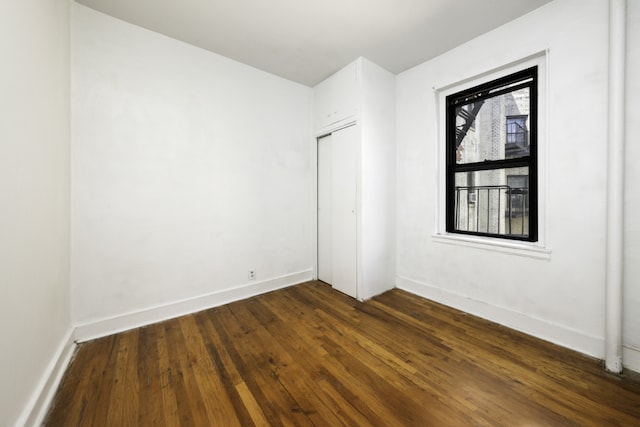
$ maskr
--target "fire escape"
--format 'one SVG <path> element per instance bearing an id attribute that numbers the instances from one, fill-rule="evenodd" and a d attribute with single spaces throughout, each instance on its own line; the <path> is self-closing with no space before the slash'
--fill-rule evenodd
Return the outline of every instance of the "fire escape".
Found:
<path id="1" fill-rule="evenodd" d="M 472 126 L 481 108 L 485 101 L 483 100 L 472 103 L 457 109 L 457 118 L 456 123 L 458 123 L 460 118 L 462 123 L 456 125 L 456 150 L 458 150 L 462 141 L 463 141 L 469 130 Z"/>

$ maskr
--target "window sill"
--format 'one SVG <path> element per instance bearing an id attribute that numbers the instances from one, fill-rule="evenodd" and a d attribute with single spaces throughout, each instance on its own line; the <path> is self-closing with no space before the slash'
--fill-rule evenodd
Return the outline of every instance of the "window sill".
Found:
<path id="1" fill-rule="evenodd" d="M 537 245 L 536 243 L 513 242 L 493 238 L 473 237 L 448 234 L 433 234 L 433 241 L 438 243 L 470 247 L 485 250 L 544 260 L 551 260 L 551 250 Z"/>

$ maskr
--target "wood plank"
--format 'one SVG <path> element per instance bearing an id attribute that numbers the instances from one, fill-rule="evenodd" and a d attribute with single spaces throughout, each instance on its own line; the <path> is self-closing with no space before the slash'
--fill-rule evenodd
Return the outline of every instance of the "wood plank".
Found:
<path id="1" fill-rule="evenodd" d="M 95 411 L 95 405 L 100 399 L 101 384 L 99 380 L 106 367 L 115 342 L 115 337 L 111 336 L 94 341 L 88 349 L 81 351 L 77 349 L 66 375 L 60 385 L 60 389 L 73 390 L 78 389 L 86 391 L 77 399 L 73 393 L 58 393 L 55 398 L 65 401 L 54 401 L 52 407 L 60 406 L 69 407 L 70 416 L 68 420 L 62 419 L 51 420 L 53 424 L 61 425 L 64 421 L 76 426 L 90 425 L 85 416 L 87 414 L 92 415 Z M 76 364 L 83 369 L 71 369 Z M 58 412 L 57 417 L 63 415 Z"/>
<path id="2" fill-rule="evenodd" d="M 213 322 L 219 334 L 226 341 L 226 346 L 234 360 L 244 382 L 255 398 L 268 421 L 271 425 L 294 426 L 302 426 L 313 425 L 281 383 L 270 366 L 271 362 L 263 354 L 257 337 L 258 333 L 249 325 L 243 323 L 234 315 L 228 305 L 224 310 L 220 310 Z"/>
<path id="3" fill-rule="evenodd" d="M 175 393 L 180 424 L 186 426 L 203 426 L 208 424 L 208 417 L 202 395 L 192 371 L 189 360 L 187 344 L 182 333 L 178 319 L 174 319 L 166 322 L 165 329 L 168 346 L 170 377 L 169 375 L 169 381 Z"/>
<path id="4" fill-rule="evenodd" d="M 456 412 L 452 412 L 448 409 L 440 407 L 439 403 L 435 405 L 430 405 L 428 411 L 424 410 L 427 398 L 433 402 L 434 396 L 427 393 L 421 396 L 420 402 L 412 401 L 412 397 L 404 392 L 409 386 L 398 373 L 392 365 L 387 365 L 382 361 L 376 359 L 366 348 L 361 346 L 364 336 L 360 335 L 356 338 L 350 337 L 346 334 L 347 326 L 339 326 L 331 321 L 331 317 L 319 309 L 315 309 L 309 314 L 317 319 L 306 318 L 301 324 L 313 323 L 315 328 L 323 331 L 320 343 L 329 356 L 330 363 L 323 367 L 327 373 L 331 373 L 333 378 L 340 378 L 344 384 L 339 384 L 340 389 L 344 392 L 347 385 L 350 386 L 351 395 L 357 395 L 365 400 L 367 407 L 377 408 L 375 412 L 379 418 L 377 424 L 406 424 L 414 421 L 411 414 L 422 411 L 420 418 L 424 421 L 439 422 L 441 426 L 445 421 L 452 424 L 461 422 L 468 423 L 468 419 L 459 420 Z M 348 358 L 350 354 L 359 354 L 359 360 L 354 360 L 347 366 L 348 370 L 342 369 L 336 362 Z M 345 305 L 334 305 L 335 310 L 344 310 L 345 318 L 349 316 L 348 312 L 352 310 L 352 302 L 348 301 Z M 351 375 L 355 367 L 361 369 L 357 375 Z M 401 396 L 400 400 L 389 406 L 396 397 Z M 415 405 L 412 410 L 406 409 L 406 405 Z M 395 411 L 389 411 L 387 407 L 393 407 Z M 403 414 L 407 414 L 408 419 L 403 419 Z M 386 384 L 387 389 L 380 387 Z M 360 366 L 361 361 L 366 367 Z M 368 413 L 369 418 L 373 415 Z"/>
<path id="5" fill-rule="evenodd" d="M 311 282 L 80 345 L 67 371 L 45 421 L 46 426 L 104 425 L 177 426 L 235 425 L 248 426 L 372 425 L 502 426 L 523 425 L 640 425 L 640 383 L 637 376 L 616 376 L 603 371 L 598 361 L 552 344 L 395 289 L 362 304 L 319 282 Z"/>
<path id="6" fill-rule="evenodd" d="M 206 413 L 209 425 L 240 426 L 240 422 L 228 396 L 228 392 L 221 378 L 222 373 L 218 369 L 211 357 L 194 316 L 184 316 L 178 320 L 182 329 L 185 340 L 185 352 L 190 370 L 189 377 L 195 379 L 193 386 L 199 389 Z"/>
<path id="7" fill-rule="evenodd" d="M 137 360 L 138 330 L 123 332 L 116 353 L 116 357 L 115 370 L 106 420 L 100 420 L 108 425 L 125 425 L 133 420 L 137 422 L 138 416 L 137 407 L 138 397 L 138 381 L 136 364 Z"/>
<path id="8" fill-rule="evenodd" d="M 575 353 L 484 320 L 441 306 L 435 315 L 445 322 L 449 319 L 455 319 L 457 333 L 445 333 L 441 334 L 454 349 L 466 349 L 473 343 L 475 351 L 464 355 L 472 365 L 499 373 L 503 377 L 510 377 L 518 379 L 510 384 L 519 388 L 531 406 L 539 404 L 548 410 L 551 409 L 563 417 L 569 417 L 584 426 L 598 420 L 604 423 L 608 422 L 606 409 L 612 406 L 593 401 L 593 397 L 587 393 L 581 393 L 580 385 L 585 383 L 584 378 L 594 378 L 589 374 L 594 372 L 586 362 L 590 359 L 580 355 L 583 369 L 571 372 L 565 360 L 580 356 Z M 397 316 L 403 317 L 403 323 L 421 325 L 425 323 L 424 312 L 417 311 L 419 319 L 411 319 L 398 308 L 395 312 Z M 539 347 L 515 345 L 519 341 L 530 341 L 538 343 Z M 500 332 L 515 337 L 511 340 L 495 338 Z M 579 415 L 590 411 L 585 411 L 585 406 L 593 406 L 594 415 Z M 631 423 L 635 422 L 635 417 L 628 418 L 621 415 L 621 421 Z M 391 310 L 387 305 L 372 302 L 372 305 Z M 570 387 L 562 384 L 563 379 L 571 378 Z M 587 388 L 592 392 L 596 391 L 596 387 L 591 386 Z M 606 374 L 598 370 L 600 378 Z M 540 356 L 531 358 L 531 352 Z M 633 393 L 629 398 L 633 399 L 637 394 Z M 606 395 L 602 395 L 605 401 L 609 400 Z M 443 322 L 438 327 L 445 328 Z M 599 386 L 597 394 L 602 394 Z M 468 325 L 468 329 L 459 325 Z M 431 303 L 432 308 L 438 306 Z M 409 299 L 416 300 L 411 295 Z"/>
<path id="9" fill-rule="evenodd" d="M 512 383 L 501 381 L 501 370 L 490 367 L 486 368 L 483 366 L 468 362 L 469 355 L 457 351 L 459 331 L 452 333 L 447 333 L 451 338 L 446 344 L 451 350 L 440 355 L 436 352 L 430 353 L 431 361 L 430 366 L 420 365 L 420 372 L 428 372 L 430 377 L 437 378 L 437 382 L 440 388 L 457 386 L 461 391 L 453 395 L 456 405 L 470 406 L 476 414 L 483 414 L 492 425 L 507 419 L 514 423 L 520 416 L 523 422 L 532 419 L 540 420 L 545 419 L 551 424 L 564 423 L 564 419 L 543 408 L 539 408 L 535 411 L 536 405 L 530 401 L 528 396 L 519 395 Z M 458 374 L 454 377 L 441 371 L 443 369 L 433 369 L 441 359 L 445 361 L 447 366 Z M 500 403 L 506 396 L 511 402 L 509 408 L 502 411 Z M 420 342 L 420 336 L 404 340 L 408 342 Z M 482 411 L 489 403 L 492 407 L 491 413 Z M 415 353 L 407 356 L 412 360 L 419 360 Z M 384 333 L 378 332 L 377 336 L 384 337 Z M 418 380 L 421 376 L 417 374 L 413 377 Z M 381 318 L 385 316 L 381 313 L 377 313 Z M 409 319 L 404 319 L 405 322 L 411 323 Z M 395 313 L 399 316 L 405 316 L 401 313 Z M 406 347 L 411 351 L 411 344 Z M 445 327 L 440 325 L 442 331 Z"/>
<path id="10" fill-rule="evenodd" d="M 166 331 L 166 322 L 151 326 L 155 329 L 157 340 L 158 363 L 159 375 L 159 384 L 161 391 L 161 410 L 159 411 L 162 415 L 166 426 L 180 426 L 181 424 L 175 389 L 172 378 L 173 376 L 168 347 Z M 160 404 L 160 401 L 156 401 L 156 404 Z"/>
<path id="11" fill-rule="evenodd" d="M 321 393 L 317 393 L 317 389 L 314 372 L 309 370 L 307 366 L 303 366 L 296 352 L 286 346 L 279 332 L 287 327 L 271 311 L 257 300 L 247 301 L 246 310 L 242 319 L 255 322 L 255 328 L 260 332 L 261 343 L 273 366 L 274 373 L 287 392 L 293 397 L 301 411 L 307 415 L 311 422 L 315 425 L 326 423 L 337 426 L 344 424 L 328 406 Z"/>
<path id="12" fill-rule="evenodd" d="M 95 406 L 91 412 L 85 410 L 85 416 L 81 425 L 86 426 L 91 426 L 104 424 L 110 409 L 110 397 L 113 389 L 114 379 L 117 370 L 118 350 L 120 346 L 120 342 L 123 338 L 123 334 L 113 335 L 113 340 L 108 353 L 106 353 L 108 361 L 101 373 L 99 378 L 96 378 L 94 384 L 97 389 L 97 393 L 94 400 Z M 78 399 L 86 393 L 86 389 L 69 390 L 74 394 L 74 399 Z M 78 350 L 79 353 L 84 348 L 90 348 L 88 347 L 96 342 L 84 343 Z M 80 369 L 80 375 L 87 374 L 84 367 Z M 69 372 L 73 371 L 69 368 Z M 65 425 L 65 422 L 60 425 Z M 84 420 L 87 420 L 86 424 Z"/>
<path id="13" fill-rule="evenodd" d="M 158 346 L 157 325 L 152 325 L 140 329 L 140 342 L 138 350 L 138 377 L 140 381 L 139 404 L 139 411 L 138 426 L 166 426 L 163 408 L 163 400 L 161 380 L 160 357 Z"/>

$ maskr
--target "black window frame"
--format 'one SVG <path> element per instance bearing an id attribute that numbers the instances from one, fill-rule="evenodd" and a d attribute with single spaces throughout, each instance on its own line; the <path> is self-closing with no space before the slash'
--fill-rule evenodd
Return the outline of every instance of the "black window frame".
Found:
<path id="1" fill-rule="evenodd" d="M 445 127 L 446 139 L 446 232 L 451 233 L 514 240 L 534 242 L 538 241 L 538 108 L 538 67 L 534 66 L 447 96 L 445 101 L 446 109 Z M 528 167 L 529 175 L 529 231 L 527 236 L 492 233 L 456 229 L 455 223 L 456 213 L 455 177 L 456 173 L 505 169 Z M 530 87 L 529 112 L 529 155 L 523 157 L 458 164 L 457 160 L 456 131 L 456 108 L 462 106 L 492 98 L 525 87 Z"/>

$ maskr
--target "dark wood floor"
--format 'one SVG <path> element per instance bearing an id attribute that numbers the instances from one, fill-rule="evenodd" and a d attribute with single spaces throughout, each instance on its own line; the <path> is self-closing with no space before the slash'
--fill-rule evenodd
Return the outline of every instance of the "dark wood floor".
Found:
<path id="1" fill-rule="evenodd" d="M 598 361 L 395 289 L 361 304 L 318 282 L 311 282 L 150 326 L 81 344 L 56 396 L 45 426 L 249 426 L 253 425 L 380 426 L 589 426 L 640 426 L 640 384 L 637 380 L 604 373 Z"/>

